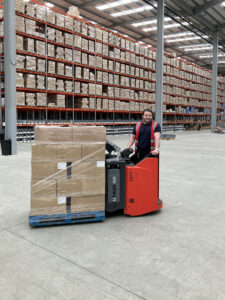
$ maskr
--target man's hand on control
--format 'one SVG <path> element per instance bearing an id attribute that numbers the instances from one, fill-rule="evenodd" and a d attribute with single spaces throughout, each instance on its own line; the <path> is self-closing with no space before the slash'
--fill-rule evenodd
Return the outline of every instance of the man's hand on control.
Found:
<path id="1" fill-rule="evenodd" d="M 154 155 L 159 155 L 160 151 L 158 149 L 154 149 L 156 150 L 151 151 L 151 154 Z"/>

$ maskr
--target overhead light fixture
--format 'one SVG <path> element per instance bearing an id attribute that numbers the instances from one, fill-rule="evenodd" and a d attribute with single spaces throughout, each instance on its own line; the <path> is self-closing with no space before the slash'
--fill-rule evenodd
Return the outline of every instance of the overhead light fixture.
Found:
<path id="1" fill-rule="evenodd" d="M 199 51 L 206 50 L 210 50 L 214 47 L 212 46 L 208 46 L 206 47 L 196 47 L 184 49 L 184 51 L 188 52 L 189 51 Z"/>
<path id="2" fill-rule="evenodd" d="M 135 23 L 134 23 L 131 25 L 135 27 L 139 27 L 141 26 L 155 24 L 157 23 L 157 19 L 155 19 L 153 20 L 146 21 Z M 163 21 L 167 22 L 173 19 L 170 19 L 172 18 L 167 17 L 163 19 L 165 20 Z"/>
<path id="3" fill-rule="evenodd" d="M 110 3 L 102 5 L 96 6 L 96 8 L 100 10 L 104 10 L 116 7 L 123 5 L 125 5 L 131 3 L 141 1 L 139 0 L 119 0 L 121 1 L 117 1 Z"/>
<path id="4" fill-rule="evenodd" d="M 200 55 L 199 58 L 213 58 L 213 55 Z M 225 53 L 223 54 L 219 54 L 216 56 L 221 57 L 225 57 Z"/>
<path id="5" fill-rule="evenodd" d="M 51 8 L 54 7 L 54 4 L 47 2 L 45 2 L 45 5 Z"/>
<path id="6" fill-rule="evenodd" d="M 183 25 L 189 25 L 187 24 L 189 23 L 185 22 L 181 24 L 177 23 L 166 25 L 165 24 L 164 29 L 175 28 L 175 27 L 179 27 Z M 153 27 L 141 29 L 145 32 L 153 31 L 157 30 L 157 26 Z"/>
<path id="7" fill-rule="evenodd" d="M 225 1 L 221 3 L 221 6 L 225 7 Z"/>
<path id="8" fill-rule="evenodd" d="M 111 14 L 111 16 L 116 17 L 118 17 L 131 14 L 138 13 L 145 11 L 154 9 L 154 7 L 148 5 L 144 5 L 146 6 L 143 6 L 136 8 L 128 10 L 122 11 L 115 13 Z"/>
<path id="9" fill-rule="evenodd" d="M 163 37 L 167 39 L 168 38 L 169 38 L 181 36 L 186 36 L 195 34 L 192 32 L 179 32 L 181 33 L 171 34 L 166 35 Z"/>
<path id="10" fill-rule="evenodd" d="M 204 46 L 202 47 L 206 46 L 210 46 L 212 44 L 206 44 L 208 43 L 204 44 L 199 44 L 187 45 L 179 46 L 178 48 L 182 49 L 183 48 L 188 48 L 199 47 Z"/>
<path id="11" fill-rule="evenodd" d="M 218 64 L 225 64 L 225 61 L 218 61 Z"/>
<path id="12" fill-rule="evenodd" d="M 165 42 L 169 43 L 180 42 L 193 40 L 197 40 L 202 38 L 206 38 L 209 36 L 205 35 L 201 37 L 200 36 L 192 37 L 183 38 L 168 40 Z"/>

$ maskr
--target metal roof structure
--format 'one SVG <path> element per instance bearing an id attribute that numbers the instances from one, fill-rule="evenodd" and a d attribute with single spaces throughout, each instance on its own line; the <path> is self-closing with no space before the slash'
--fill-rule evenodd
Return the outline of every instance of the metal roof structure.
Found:
<path id="1" fill-rule="evenodd" d="M 204 67 L 211 69 L 212 61 L 212 38 L 214 31 L 218 32 L 219 49 L 218 72 L 225 76 L 225 0 L 165 0 L 165 14 L 164 23 L 165 45 L 165 51 L 172 53 L 176 53 L 177 56 Z M 61 10 L 67 11 L 70 6 L 74 5 L 78 7 L 83 18 L 93 21 L 112 30 L 115 30 L 136 40 L 156 47 L 157 39 L 157 25 L 156 21 L 157 5 L 157 1 L 151 0 L 112 0 L 108 1 L 100 0 L 48 0 L 48 2 L 53 4 Z"/>

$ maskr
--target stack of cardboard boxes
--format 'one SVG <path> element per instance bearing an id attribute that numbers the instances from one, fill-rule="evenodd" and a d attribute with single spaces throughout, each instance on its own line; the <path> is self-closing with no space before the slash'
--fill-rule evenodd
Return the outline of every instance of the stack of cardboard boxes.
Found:
<path id="1" fill-rule="evenodd" d="M 89 127 L 75 126 L 71 127 L 49 126 L 38 126 L 36 129 L 36 144 L 32 146 L 32 169 L 31 192 L 31 216 L 73 213 L 77 213 L 91 211 L 105 211 L 105 155 L 106 129 L 103 127 Z"/>

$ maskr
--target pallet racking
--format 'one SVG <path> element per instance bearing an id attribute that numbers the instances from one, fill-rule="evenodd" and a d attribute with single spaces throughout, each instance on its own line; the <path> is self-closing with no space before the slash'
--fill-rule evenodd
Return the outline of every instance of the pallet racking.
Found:
<path id="1" fill-rule="evenodd" d="M 141 111 L 148 107 L 155 110 L 155 74 L 156 50 L 129 38 L 76 17 L 68 15 L 53 8 L 49 8 L 35 0 L 25 3 L 21 0 L 16 0 L 17 42 L 17 121 L 19 127 L 33 127 L 37 124 L 91 124 L 122 127 L 133 125 L 140 117 Z M 164 126 L 189 128 L 197 125 L 210 126 L 211 94 L 211 71 L 165 53 L 164 60 L 164 89 L 163 108 Z M 225 78 L 218 77 L 217 117 L 219 121 L 224 118 L 225 102 Z M 3 11 L 1 9 L 0 30 L 0 40 L 3 44 Z M 4 69 L 1 76 L 4 80 Z M 4 84 L 2 94 L 4 98 Z M 2 108 L 4 118 L 4 104 Z"/>

